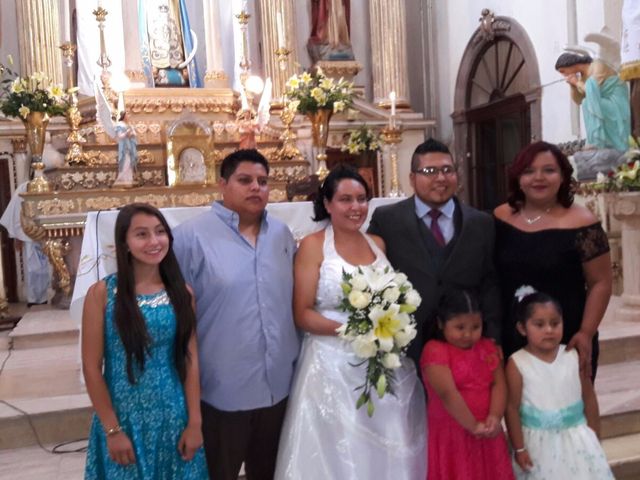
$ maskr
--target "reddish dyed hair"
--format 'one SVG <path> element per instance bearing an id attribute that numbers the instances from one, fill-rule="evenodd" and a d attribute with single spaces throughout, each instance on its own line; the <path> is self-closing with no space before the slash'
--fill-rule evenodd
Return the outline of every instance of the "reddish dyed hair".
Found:
<path id="1" fill-rule="evenodd" d="M 515 160 L 510 166 L 508 172 L 508 182 L 509 192 L 507 200 L 514 212 L 518 212 L 525 203 L 525 196 L 519 185 L 520 178 L 524 171 L 531 165 L 538 154 L 545 152 L 550 152 L 555 158 L 560 170 L 563 179 L 557 194 L 557 200 L 563 207 L 568 208 L 573 204 L 574 199 L 575 181 L 572 176 L 573 172 L 573 168 L 568 159 L 556 145 L 542 141 L 538 141 L 525 146 L 516 156 Z"/>

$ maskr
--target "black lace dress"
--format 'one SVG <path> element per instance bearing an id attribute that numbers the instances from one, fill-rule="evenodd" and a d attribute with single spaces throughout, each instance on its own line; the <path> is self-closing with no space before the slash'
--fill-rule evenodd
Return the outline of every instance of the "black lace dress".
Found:
<path id="1" fill-rule="evenodd" d="M 517 334 L 512 316 L 515 291 L 522 285 L 530 285 L 537 290 L 547 293 L 559 301 L 563 309 L 564 329 L 562 342 L 566 344 L 580 328 L 586 300 L 586 284 L 582 264 L 609 251 L 608 239 L 599 222 L 584 227 L 568 229 L 550 229 L 533 232 L 526 232 L 496 218 L 496 264 L 500 278 L 504 314 L 502 327 L 503 347 L 505 355 L 509 355 L 524 346 L 524 340 Z M 592 363 L 595 371 L 598 353 L 597 334 L 594 338 Z"/>

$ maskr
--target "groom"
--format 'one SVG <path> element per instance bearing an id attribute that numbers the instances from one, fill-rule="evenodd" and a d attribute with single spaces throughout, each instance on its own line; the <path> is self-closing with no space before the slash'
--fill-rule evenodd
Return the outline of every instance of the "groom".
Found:
<path id="1" fill-rule="evenodd" d="M 386 245 L 386 254 L 394 268 L 406 274 L 422 297 L 422 303 L 415 314 L 417 325 L 417 335 L 408 350 L 408 356 L 418 364 L 423 346 L 433 335 L 437 326 L 435 316 L 436 309 L 442 293 L 449 288 L 473 290 L 479 294 L 485 327 L 485 335 L 498 340 L 500 336 L 500 298 L 493 260 L 494 238 L 494 226 L 492 217 L 461 203 L 455 195 L 458 188 L 458 174 L 451 155 L 447 147 L 437 140 L 429 139 L 417 147 L 412 157 L 410 179 L 415 195 L 407 199 L 391 205 L 380 207 L 374 211 L 368 232 L 382 237 Z"/>

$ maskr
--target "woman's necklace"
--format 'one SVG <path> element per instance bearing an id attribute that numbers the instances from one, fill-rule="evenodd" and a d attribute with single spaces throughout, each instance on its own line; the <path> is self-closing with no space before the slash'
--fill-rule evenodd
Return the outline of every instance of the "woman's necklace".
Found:
<path id="1" fill-rule="evenodd" d="M 552 207 L 548 207 L 548 208 L 543 211 L 543 212 L 536 216 L 531 218 L 527 217 L 527 216 L 522 209 L 521 212 L 523 218 L 528 225 L 531 225 L 539 221 L 544 215 L 549 213 L 551 211 Z"/>

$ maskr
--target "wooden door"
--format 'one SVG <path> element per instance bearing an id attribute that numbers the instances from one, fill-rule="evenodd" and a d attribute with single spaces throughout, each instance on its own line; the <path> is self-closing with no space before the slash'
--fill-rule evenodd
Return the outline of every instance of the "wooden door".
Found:
<path id="1" fill-rule="evenodd" d="M 17 274 L 14 240 L 9 238 L 7 230 L 0 225 L 0 253 L 2 257 L 2 263 L 5 293 L 9 302 L 17 302 L 18 300 L 16 280 Z M 9 165 L 10 158 L 6 156 L 0 156 L 0 215 L 4 212 L 11 198 L 10 172 Z"/>

